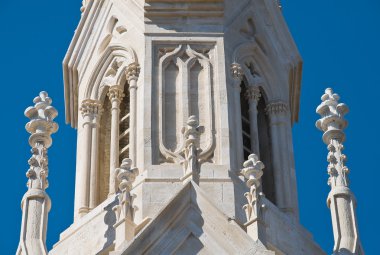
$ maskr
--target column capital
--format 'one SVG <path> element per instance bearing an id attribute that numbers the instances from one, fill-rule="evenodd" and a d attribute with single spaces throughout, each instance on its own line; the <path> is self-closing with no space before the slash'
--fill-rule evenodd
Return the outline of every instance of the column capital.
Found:
<path id="1" fill-rule="evenodd" d="M 276 115 L 288 113 L 289 109 L 287 104 L 282 101 L 277 101 L 267 104 L 267 105 L 265 110 L 267 115 L 271 116 Z"/>
<path id="2" fill-rule="evenodd" d="M 230 68 L 232 76 L 234 79 L 239 80 L 241 81 L 243 78 L 243 71 L 241 65 L 239 63 L 233 62 L 235 63 L 232 63 Z"/>
<path id="3" fill-rule="evenodd" d="M 107 94 L 111 102 L 117 101 L 116 102 L 120 103 L 123 98 L 126 95 L 123 93 L 123 89 L 118 85 L 114 85 L 109 88 L 109 90 Z"/>
<path id="4" fill-rule="evenodd" d="M 88 116 L 94 116 L 101 115 L 103 111 L 103 108 L 101 102 L 97 100 L 89 99 L 85 99 L 84 101 L 83 99 L 80 109 L 81 113 L 83 117 Z"/>
<path id="5" fill-rule="evenodd" d="M 259 87 L 253 86 L 247 86 L 247 90 L 245 96 L 249 101 L 255 101 L 257 104 L 261 97 L 261 93 Z"/>
<path id="6" fill-rule="evenodd" d="M 132 63 L 127 67 L 126 72 L 126 77 L 129 83 L 131 83 L 131 81 L 135 81 L 137 82 L 140 72 L 140 67 L 138 63 Z M 131 84 L 129 84 L 130 86 L 131 89 Z"/>

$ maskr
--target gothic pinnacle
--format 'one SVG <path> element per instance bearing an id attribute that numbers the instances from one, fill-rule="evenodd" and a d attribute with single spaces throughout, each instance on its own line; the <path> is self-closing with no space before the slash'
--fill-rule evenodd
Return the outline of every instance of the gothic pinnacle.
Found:
<path id="1" fill-rule="evenodd" d="M 29 139 L 29 143 L 32 148 L 32 156 L 28 162 L 30 167 L 26 174 L 28 181 L 28 190 L 25 194 L 21 202 L 22 212 L 22 221 L 19 248 L 15 254 L 19 255 L 39 254 L 43 255 L 47 254 L 46 242 L 47 222 L 48 216 L 51 206 L 51 201 L 45 190 L 48 186 L 48 165 L 47 150 L 52 144 L 51 134 L 55 133 L 58 129 L 58 126 L 54 119 L 58 114 L 56 109 L 51 105 L 52 100 L 46 92 L 41 92 L 33 101 L 36 105 L 28 107 L 25 111 L 25 116 L 30 119 L 26 125 L 26 129 L 31 135 Z M 35 215 L 32 217 L 29 215 Z"/>
<path id="2" fill-rule="evenodd" d="M 332 89 L 328 88 L 325 93 L 321 98 L 322 101 L 315 111 L 322 117 L 316 123 L 317 128 L 324 132 L 323 137 L 323 141 L 328 147 L 329 152 L 327 157 L 329 178 L 328 183 L 331 188 L 327 201 L 327 204 L 331 211 L 332 220 L 335 244 L 333 249 L 335 254 L 340 255 L 347 254 L 364 255 L 362 248 L 358 232 L 358 228 L 356 214 L 356 202 L 353 194 L 349 188 L 348 173 L 348 169 L 345 165 L 346 157 L 342 152 L 345 138 L 344 130 L 348 124 L 344 117 L 349 111 L 347 106 L 343 103 L 339 102 L 340 98 L 338 94 L 334 93 Z"/>

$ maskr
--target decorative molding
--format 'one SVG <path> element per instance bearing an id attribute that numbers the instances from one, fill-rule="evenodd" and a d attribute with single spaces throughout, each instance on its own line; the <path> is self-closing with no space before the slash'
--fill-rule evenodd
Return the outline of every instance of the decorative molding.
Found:
<path id="1" fill-rule="evenodd" d="M 185 147 L 184 136 L 176 136 L 174 142 L 170 141 L 167 136 L 180 133 L 181 128 L 178 128 L 179 121 L 169 128 L 176 128 L 175 132 L 164 125 L 168 122 L 164 118 L 172 118 L 171 114 L 176 114 L 175 119 L 180 120 L 187 121 L 191 113 L 192 102 L 189 88 L 191 84 L 190 78 L 192 74 L 192 69 L 195 65 L 199 65 L 199 71 L 197 79 L 202 77 L 202 84 L 194 95 L 199 98 L 198 104 L 202 104 L 203 110 L 198 117 L 200 122 L 204 124 L 206 137 L 200 147 L 202 150 L 200 157 L 205 161 L 211 161 L 215 147 L 215 137 L 213 95 L 212 64 L 210 55 L 211 45 L 207 46 L 198 47 L 198 45 L 181 44 L 174 48 L 172 44 L 170 47 L 160 47 L 157 52 L 160 57 L 158 65 L 158 80 L 159 86 L 158 90 L 159 120 L 159 142 L 160 162 L 175 163 L 179 164 L 184 160 L 182 151 Z M 166 74 L 167 68 L 171 65 L 175 65 L 177 69 L 179 80 L 176 80 L 174 85 L 176 90 L 183 91 L 176 93 L 175 98 L 166 96 L 168 83 L 168 78 Z M 170 113 L 166 112 L 167 108 L 165 107 L 167 98 L 170 98 L 182 104 L 176 103 L 177 111 Z M 198 108 L 201 106 L 197 105 L 194 107 Z M 200 91 L 201 87 L 205 91 Z"/>

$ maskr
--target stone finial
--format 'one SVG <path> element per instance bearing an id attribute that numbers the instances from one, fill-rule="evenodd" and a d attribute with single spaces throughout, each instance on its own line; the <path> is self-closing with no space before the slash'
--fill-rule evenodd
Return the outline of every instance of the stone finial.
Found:
<path id="1" fill-rule="evenodd" d="M 119 187 L 120 191 L 124 191 L 130 192 L 132 188 L 132 184 L 138 174 L 138 169 L 136 168 L 132 168 L 132 160 L 128 158 L 125 159 L 124 158 L 119 168 L 116 169 L 115 172 L 117 179 L 119 182 Z"/>
<path id="2" fill-rule="evenodd" d="M 46 241 L 47 223 L 48 214 L 51 207 L 51 201 L 45 190 L 48 186 L 48 163 L 47 150 L 52 144 L 51 134 L 55 133 L 58 129 L 58 125 L 54 122 L 54 118 L 58 115 L 57 110 L 51 105 L 52 101 L 46 92 L 40 92 L 38 96 L 32 101 L 36 104 L 25 109 L 25 114 L 30 120 L 26 125 L 26 129 L 31 135 L 29 139 L 29 143 L 32 148 L 32 156 L 28 162 L 30 167 L 26 174 L 28 181 L 27 185 L 28 189 L 23 198 L 21 203 L 22 207 L 22 222 L 20 240 L 19 246 L 16 254 L 20 255 L 37 254 L 47 255 Z M 28 216 L 33 214 L 33 217 Z"/>
<path id="3" fill-rule="evenodd" d="M 26 125 L 26 129 L 31 135 L 29 139 L 29 143 L 31 147 L 34 147 L 36 143 L 43 143 L 46 148 L 49 148 L 51 145 L 51 134 L 57 132 L 58 128 L 58 124 L 52 120 L 58 115 L 57 111 L 52 105 L 51 107 L 52 100 L 45 91 L 39 92 L 39 96 L 35 97 L 33 101 L 36 104 L 27 108 L 24 113 L 30 120 Z"/>
<path id="4" fill-rule="evenodd" d="M 132 168 L 132 160 L 128 158 L 122 160 L 122 162 L 119 169 L 118 167 L 115 171 L 116 177 L 119 183 L 119 187 L 120 193 L 118 197 L 119 203 L 117 210 L 118 214 L 118 219 L 129 218 L 129 220 L 133 220 L 132 203 L 132 198 L 130 192 L 132 189 L 132 185 L 135 180 L 138 173 L 138 168 Z"/>
<path id="5" fill-rule="evenodd" d="M 190 116 L 187 122 L 187 126 L 182 128 L 182 132 L 184 136 L 185 140 L 185 147 L 183 151 L 184 157 L 184 161 L 182 162 L 184 169 L 185 175 L 182 179 L 187 179 L 187 177 L 191 176 L 193 181 L 197 183 L 199 182 L 200 166 L 200 160 L 199 156 L 202 150 L 200 148 L 200 136 L 204 131 L 204 127 L 199 125 L 197 117 L 193 115 L 194 116 Z"/>
<path id="6" fill-rule="evenodd" d="M 328 180 L 331 190 L 328 196 L 327 203 L 331 211 L 335 244 L 334 245 L 334 254 L 356 254 L 360 255 L 364 254 L 360 241 L 358 230 L 356 214 L 356 202 L 352 192 L 349 188 L 349 184 L 348 175 L 349 171 L 345 164 L 347 158 L 342 152 L 344 147 L 342 143 L 345 139 L 344 129 L 347 127 L 347 122 L 343 116 L 349 112 L 348 107 L 343 103 L 339 103 L 340 95 L 333 93 L 333 89 L 327 88 L 325 94 L 321 97 L 322 103 L 317 107 L 316 112 L 322 117 L 316 123 L 317 128 L 324 132 L 323 137 L 324 143 L 328 145 L 329 152 L 327 158 L 329 163 L 328 168 L 329 179 Z"/>
<path id="7" fill-rule="evenodd" d="M 344 142 L 345 138 L 345 135 L 343 131 L 347 126 L 347 122 L 344 118 L 345 114 L 349 113 L 349 108 L 343 103 L 339 103 L 340 98 L 338 94 L 334 93 L 331 88 L 327 88 L 324 95 L 321 97 L 322 103 L 317 107 L 316 112 L 322 117 L 316 123 L 317 128 L 324 132 L 323 138 L 324 144 L 329 144 L 331 139 L 337 139 L 341 142 Z"/>
<path id="8" fill-rule="evenodd" d="M 133 80 L 137 81 L 138 78 L 140 73 L 140 67 L 138 63 L 133 63 L 129 65 L 128 66 L 126 70 L 126 76 L 129 83 Z"/>
<path id="9" fill-rule="evenodd" d="M 244 205 L 243 208 L 245 210 L 247 221 L 245 225 L 247 228 L 247 232 L 256 242 L 259 238 L 263 242 L 265 242 L 265 227 L 259 220 L 261 209 L 265 208 L 265 206 L 260 199 L 264 196 L 262 192 L 259 191 L 261 184 L 261 178 L 263 174 L 264 164 L 259 160 L 258 156 L 254 154 L 250 154 L 247 161 L 245 161 L 243 165 L 244 167 L 239 173 L 247 179 L 246 183 L 250 190 L 244 194 L 247 200 L 247 204 Z"/>
<path id="10" fill-rule="evenodd" d="M 241 174 L 247 179 L 247 185 L 250 189 L 254 185 L 256 189 L 261 185 L 260 182 L 261 178 L 263 174 L 264 164 L 259 160 L 258 156 L 254 154 L 250 154 L 248 158 L 248 160 L 243 163 L 244 168 L 241 170 Z"/>
<path id="11" fill-rule="evenodd" d="M 234 79 L 238 80 L 242 80 L 243 78 L 243 71 L 241 65 L 235 62 L 231 64 L 231 72 Z"/>
<path id="12" fill-rule="evenodd" d="M 30 167 L 26 174 L 27 178 L 29 179 L 27 185 L 29 189 L 35 188 L 44 190 L 48 187 L 48 183 L 47 179 L 48 175 L 48 163 L 47 150 L 52 144 L 51 134 L 55 133 L 58 129 L 58 124 L 53 119 L 58 115 L 57 110 L 51 105 L 52 101 L 46 92 L 40 92 L 38 96 L 33 101 L 36 105 L 28 107 L 25 111 L 25 116 L 31 120 L 26 125 L 26 129 L 31 135 L 29 139 L 29 143 L 32 148 L 31 151 L 32 155 L 28 162 Z"/>
<path id="13" fill-rule="evenodd" d="M 118 167 L 115 171 L 115 174 L 119 182 L 119 186 L 118 203 L 113 209 L 116 214 L 116 222 L 114 226 L 116 233 L 115 241 L 115 245 L 117 249 L 120 247 L 123 242 L 132 240 L 136 234 L 139 228 L 137 226 L 134 222 L 134 209 L 132 205 L 133 201 L 133 198 L 131 194 L 132 185 L 135 180 L 138 173 L 138 168 L 132 168 L 132 159 L 123 159 L 119 169 Z M 146 224 L 147 222 L 143 223 Z"/>

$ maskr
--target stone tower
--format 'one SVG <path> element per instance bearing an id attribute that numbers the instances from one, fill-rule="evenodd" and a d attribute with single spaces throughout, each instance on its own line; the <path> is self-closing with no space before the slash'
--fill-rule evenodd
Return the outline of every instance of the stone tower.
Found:
<path id="1" fill-rule="evenodd" d="M 284 21 L 278 1 L 273 0 L 83 0 L 81 19 L 64 61 L 66 116 L 67 123 L 78 130 L 74 223 L 60 235 L 60 240 L 48 254 L 287 254 L 292 255 L 325 254 L 299 222 L 291 129 L 298 116 L 302 59 Z M 43 224 L 43 235 L 36 238 L 44 243 L 47 226 Z M 46 194 L 46 216 L 51 205 Z M 24 251 L 20 242 L 20 254 L 32 254 Z"/>

